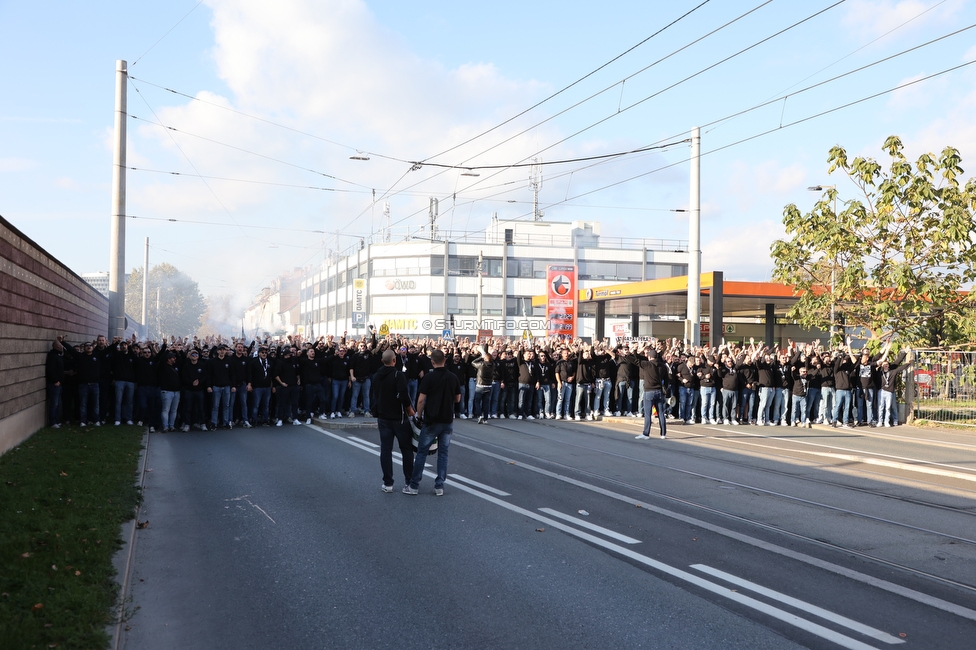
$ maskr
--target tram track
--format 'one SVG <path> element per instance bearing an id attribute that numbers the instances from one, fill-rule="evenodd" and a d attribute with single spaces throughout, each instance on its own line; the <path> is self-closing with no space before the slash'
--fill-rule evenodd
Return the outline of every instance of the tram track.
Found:
<path id="1" fill-rule="evenodd" d="M 478 438 L 462 437 L 464 446 L 508 462 L 519 461 L 479 447 L 483 445 L 530 461 L 555 467 L 634 492 L 705 512 L 836 552 L 856 557 L 975 594 L 976 585 L 971 585 L 862 551 L 781 527 L 750 517 L 602 474 L 591 470 L 567 464 L 501 444 Z M 951 534 L 811 500 L 709 475 L 577 443 L 561 440 L 559 444 L 567 445 L 588 453 L 605 455 L 653 467 L 757 492 L 768 496 L 912 531 L 932 535 L 951 544 L 960 543 L 976 548 L 976 539 Z M 907 500 L 881 492 L 860 488 L 860 492 L 877 497 L 902 501 L 923 507 L 936 508 L 975 517 L 972 511 L 943 505 Z M 815 479 L 754 466 L 754 470 L 843 489 L 856 489 L 846 484 Z M 539 439 L 548 438 L 500 423 L 493 423 L 494 428 Z M 701 460 L 714 461 L 717 459 L 701 454 L 689 454 Z"/>

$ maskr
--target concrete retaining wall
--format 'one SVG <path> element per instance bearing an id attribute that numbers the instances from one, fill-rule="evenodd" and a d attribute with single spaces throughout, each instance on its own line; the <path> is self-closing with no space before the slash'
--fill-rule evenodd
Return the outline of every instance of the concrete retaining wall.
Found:
<path id="1" fill-rule="evenodd" d="M 17 445 L 45 425 L 45 358 L 55 337 L 61 333 L 71 342 L 89 340 L 107 332 L 108 300 L 78 276 L 24 235 L 0 216 L 0 454 Z"/>

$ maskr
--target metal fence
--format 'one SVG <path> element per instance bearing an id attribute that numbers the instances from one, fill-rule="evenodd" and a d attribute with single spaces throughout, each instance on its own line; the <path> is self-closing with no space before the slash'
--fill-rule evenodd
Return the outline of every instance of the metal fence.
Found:
<path id="1" fill-rule="evenodd" d="M 907 394 L 913 420 L 976 427 L 976 351 L 967 351 L 932 349 L 914 350 L 914 362 L 907 375 Z"/>

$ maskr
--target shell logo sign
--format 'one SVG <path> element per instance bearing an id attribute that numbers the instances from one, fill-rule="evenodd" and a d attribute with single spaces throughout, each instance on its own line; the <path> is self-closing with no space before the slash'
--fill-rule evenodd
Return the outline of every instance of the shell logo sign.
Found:
<path id="1" fill-rule="evenodd" d="M 577 304 L 578 293 L 577 288 L 577 266 L 549 265 L 547 269 L 547 312 L 548 334 L 566 336 L 575 338 L 577 330 L 576 326 Z"/>

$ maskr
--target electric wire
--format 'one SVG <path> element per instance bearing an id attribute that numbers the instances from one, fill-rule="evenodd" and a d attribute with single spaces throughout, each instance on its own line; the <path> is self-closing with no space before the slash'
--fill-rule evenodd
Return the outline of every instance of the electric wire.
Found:
<path id="1" fill-rule="evenodd" d="M 204 0 L 201 0 L 172 27 L 141 55 L 134 60 L 130 65 L 132 68 L 153 49 L 169 35 L 173 31 L 191 14 L 202 4 Z"/>

